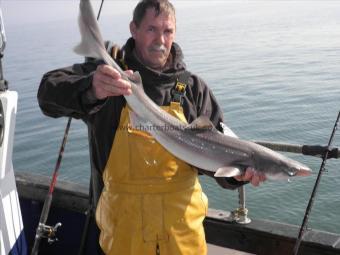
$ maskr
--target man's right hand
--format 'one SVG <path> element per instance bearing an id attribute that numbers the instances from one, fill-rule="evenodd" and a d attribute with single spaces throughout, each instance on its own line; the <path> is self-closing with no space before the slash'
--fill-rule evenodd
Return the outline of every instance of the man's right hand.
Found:
<path id="1" fill-rule="evenodd" d="M 94 95 L 97 99 L 104 99 L 111 96 L 130 95 L 132 92 L 130 83 L 122 78 L 120 74 L 117 70 L 112 67 L 108 65 L 99 65 L 96 70 L 93 76 L 92 87 L 92 91 Z M 127 70 L 126 73 L 130 74 L 134 73 L 130 70 Z"/>

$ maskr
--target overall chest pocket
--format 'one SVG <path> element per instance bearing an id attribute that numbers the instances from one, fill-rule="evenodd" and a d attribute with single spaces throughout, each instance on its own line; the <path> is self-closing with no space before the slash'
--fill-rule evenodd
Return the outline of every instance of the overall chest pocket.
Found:
<path id="1" fill-rule="evenodd" d="M 177 176 L 178 170 L 184 167 L 185 163 L 179 160 L 171 154 L 161 145 L 149 134 L 145 132 L 136 129 L 128 128 L 128 132 L 129 140 L 128 138 L 129 147 L 130 177 L 131 179 L 138 180 L 149 179 L 147 180 L 158 179 L 167 180 Z"/>

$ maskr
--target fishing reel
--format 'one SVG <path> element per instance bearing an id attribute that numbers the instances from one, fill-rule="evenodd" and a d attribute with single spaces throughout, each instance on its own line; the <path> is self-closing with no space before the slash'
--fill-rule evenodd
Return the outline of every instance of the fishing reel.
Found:
<path id="1" fill-rule="evenodd" d="M 40 223 L 39 223 L 37 231 L 37 234 L 38 238 L 47 238 L 48 243 L 51 244 L 58 240 L 58 238 L 56 236 L 57 229 L 63 225 L 59 222 L 54 226 L 50 226 Z"/>

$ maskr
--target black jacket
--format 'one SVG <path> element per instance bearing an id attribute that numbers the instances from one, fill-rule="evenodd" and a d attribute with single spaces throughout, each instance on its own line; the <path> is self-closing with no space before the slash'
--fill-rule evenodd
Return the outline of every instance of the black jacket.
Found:
<path id="1" fill-rule="evenodd" d="M 93 74 L 99 64 L 104 63 L 99 60 L 80 64 L 76 64 L 70 67 L 55 70 L 47 73 L 43 76 L 38 93 L 38 102 L 44 114 L 53 117 L 70 116 L 74 118 L 81 119 L 86 123 L 88 127 L 93 187 L 95 205 L 98 200 L 103 186 L 102 177 L 102 172 L 106 164 L 110 152 L 122 109 L 126 103 L 123 96 L 115 97 L 111 97 L 104 100 L 95 100 L 86 93 L 92 86 L 92 82 Z M 140 73 L 143 81 L 143 86 L 146 94 L 155 102 L 161 106 L 169 105 L 172 99 L 171 92 L 179 76 L 185 72 L 187 72 L 180 47 L 174 43 L 171 52 L 173 59 L 173 65 L 167 70 L 163 72 L 158 72 L 142 65 L 134 56 L 133 52 L 134 44 L 134 40 L 130 38 L 123 48 L 125 62 L 129 68 Z M 187 81 L 186 94 L 183 101 L 183 108 L 185 116 L 189 123 L 199 116 L 203 115 L 208 116 L 214 125 L 219 129 L 221 129 L 219 124 L 222 120 L 222 113 L 211 91 L 202 79 L 193 74 L 189 73 L 189 77 Z M 243 184 L 242 182 L 238 182 L 232 178 L 228 179 L 217 178 L 218 183 L 225 188 L 233 189 Z M 211 173 L 210 172 L 201 171 L 207 174 Z"/>

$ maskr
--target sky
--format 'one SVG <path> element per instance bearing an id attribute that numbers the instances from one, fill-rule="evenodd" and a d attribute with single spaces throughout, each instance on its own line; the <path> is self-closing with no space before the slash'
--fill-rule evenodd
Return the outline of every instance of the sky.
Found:
<path id="1" fill-rule="evenodd" d="M 37 23 L 64 20 L 77 20 L 79 0 L 5 0 L 0 0 L 0 4 L 4 18 L 5 24 L 12 25 L 32 23 Z M 120 14 L 132 15 L 132 11 L 138 2 L 138 0 L 105 0 L 102 11 L 102 16 Z M 199 1 L 195 0 L 176 0 L 172 1 L 176 8 L 185 8 L 193 5 L 202 5 L 211 3 L 212 1 L 203 0 Z M 99 0 L 91 0 L 95 13 L 98 12 L 101 1 Z"/>
<path id="2" fill-rule="evenodd" d="M 65 1 L 66 0 L 36 1 L 24 1 L 2 0 L 0 3 L 5 23 L 9 25 L 33 23 L 37 23 L 64 20 L 76 20 L 78 13 L 78 9 L 79 1 L 75 0 L 71 0 Z M 138 1 L 110 1 L 106 0 L 103 7 L 102 14 L 103 15 L 126 12 L 127 14 L 131 15 L 132 9 Z M 93 6 L 95 13 L 97 13 L 100 5 L 100 1 L 92 1 Z"/>

